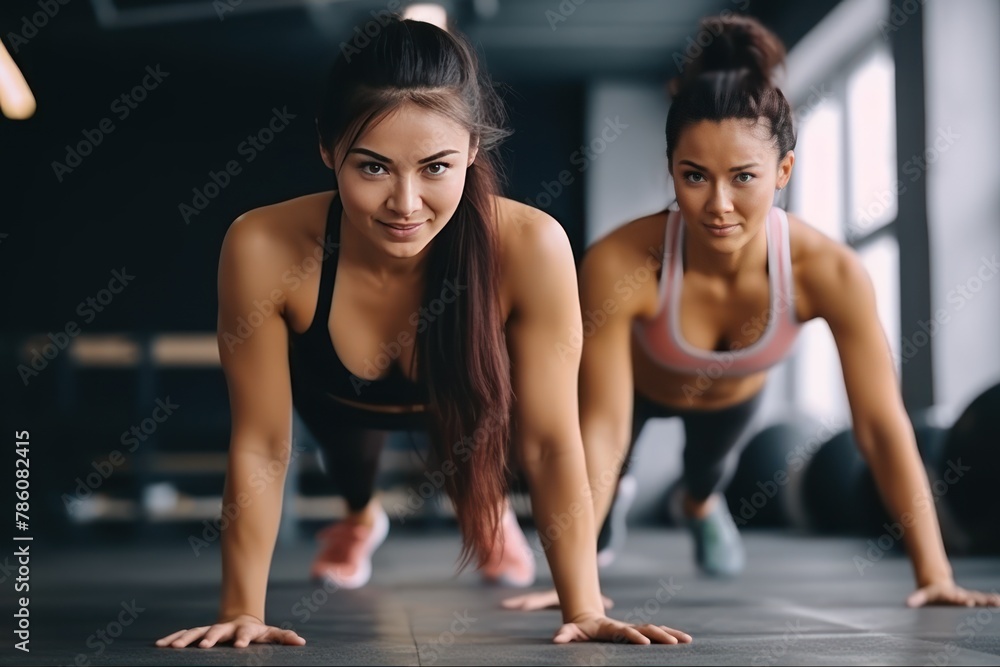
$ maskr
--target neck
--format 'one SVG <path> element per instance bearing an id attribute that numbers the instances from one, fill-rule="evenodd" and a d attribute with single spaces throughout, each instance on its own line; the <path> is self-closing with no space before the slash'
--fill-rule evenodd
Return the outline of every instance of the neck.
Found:
<path id="1" fill-rule="evenodd" d="M 722 253 L 704 244 L 693 241 L 691 234 L 685 234 L 683 252 L 685 269 L 729 281 L 735 281 L 743 275 L 756 274 L 767 270 L 768 253 L 767 252 L 766 221 L 742 248 L 730 253 Z"/>
<path id="2" fill-rule="evenodd" d="M 412 283 L 423 278 L 426 272 L 431 243 L 414 256 L 401 258 L 388 255 L 357 230 L 355 226 L 348 221 L 345 212 L 341 222 L 341 238 L 340 261 L 348 263 L 360 269 L 376 285 L 387 285 L 401 282 Z"/>

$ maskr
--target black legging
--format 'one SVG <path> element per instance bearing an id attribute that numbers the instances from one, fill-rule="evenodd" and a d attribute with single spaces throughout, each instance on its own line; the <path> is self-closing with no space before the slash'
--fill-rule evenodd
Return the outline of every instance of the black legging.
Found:
<path id="1" fill-rule="evenodd" d="M 313 405 L 298 402 L 295 409 L 317 443 L 322 453 L 324 467 L 336 490 L 345 500 L 351 511 L 359 511 L 368 505 L 374 495 L 380 456 L 388 437 L 387 431 L 426 432 L 426 418 L 424 413 L 378 413 L 327 401 Z"/>
<path id="2" fill-rule="evenodd" d="M 746 430 L 760 403 L 763 392 L 759 392 L 746 401 L 723 409 L 711 410 L 684 409 L 662 405 L 636 393 L 634 399 L 631 440 L 628 452 L 619 477 L 626 475 L 631 464 L 635 445 L 648 419 L 680 417 L 683 423 L 685 434 L 685 446 L 683 452 L 683 484 L 687 494 L 695 500 L 704 500 L 718 490 L 725 488 L 735 471 L 739 456 L 746 439 L 741 437 Z M 610 540 L 610 510 L 599 533 L 598 550 L 606 547 Z"/>

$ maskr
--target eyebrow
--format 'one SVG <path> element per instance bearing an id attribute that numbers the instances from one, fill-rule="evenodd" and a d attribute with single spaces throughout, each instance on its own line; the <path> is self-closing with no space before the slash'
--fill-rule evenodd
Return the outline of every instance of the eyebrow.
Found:
<path id="1" fill-rule="evenodd" d="M 729 171 L 732 172 L 742 171 L 754 167 L 759 166 L 759 163 L 749 163 L 747 164 L 738 166 L 730 168 Z M 689 165 L 699 170 L 704 171 L 709 171 L 707 168 L 697 164 L 689 160 L 682 160 L 678 163 Z"/>
<path id="2" fill-rule="evenodd" d="M 348 151 L 348 153 L 356 153 L 366 155 L 372 158 L 390 165 L 394 164 L 393 160 L 368 149 L 360 148 L 355 148 Z M 446 149 L 418 161 L 419 164 L 424 164 L 441 158 L 447 155 L 459 153 L 459 150 L 450 149 Z"/>

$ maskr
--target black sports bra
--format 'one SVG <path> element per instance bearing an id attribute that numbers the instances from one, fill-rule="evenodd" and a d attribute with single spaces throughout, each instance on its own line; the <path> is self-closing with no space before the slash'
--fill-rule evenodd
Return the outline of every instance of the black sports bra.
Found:
<path id="1" fill-rule="evenodd" d="M 353 404 L 368 404 L 378 406 L 403 406 L 426 405 L 429 399 L 426 385 L 411 380 L 404 374 L 396 358 L 391 361 L 387 375 L 378 379 L 358 377 L 346 368 L 338 357 L 329 332 L 329 322 L 340 248 L 342 205 L 338 195 L 333 195 L 327 217 L 324 247 L 333 249 L 322 261 L 318 302 L 314 317 L 308 329 L 301 333 L 289 330 L 289 360 L 294 397 L 312 402 L 326 398 L 340 399 Z"/>

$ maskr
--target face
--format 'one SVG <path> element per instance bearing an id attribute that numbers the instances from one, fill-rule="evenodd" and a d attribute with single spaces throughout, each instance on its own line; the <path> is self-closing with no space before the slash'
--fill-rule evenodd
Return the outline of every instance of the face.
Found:
<path id="1" fill-rule="evenodd" d="M 333 155 L 322 149 L 324 162 L 336 172 L 339 190 L 347 220 L 376 247 L 393 257 L 406 258 L 418 255 L 441 230 L 457 209 L 464 189 L 466 171 L 476 156 L 474 150 L 470 150 L 470 133 L 460 125 L 443 115 L 406 103 L 368 128 L 352 146 L 339 146 Z"/>
<path id="2" fill-rule="evenodd" d="M 683 129 L 672 157 L 671 171 L 679 207 L 685 221 L 687 234 L 724 252 L 731 252 L 742 248 L 760 230 L 772 205 L 776 188 L 783 188 L 790 178 L 794 155 L 790 150 L 782 160 L 778 161 L 778 150 L 769 135 L 766 120 L 754 125 L 748 120 L 728 119 L 720 122 L 701 121 Z"/>

